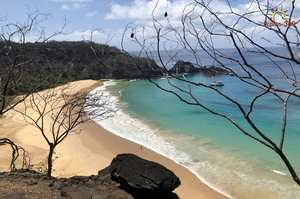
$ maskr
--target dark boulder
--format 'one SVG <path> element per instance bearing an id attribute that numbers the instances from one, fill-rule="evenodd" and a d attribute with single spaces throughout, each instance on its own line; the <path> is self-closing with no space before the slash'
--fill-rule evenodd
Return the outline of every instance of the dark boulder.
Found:
<path id="1" fill-rule="evenodd" d="M 124 187 L 129 187 L 143 192 L 154 193 L 159 193 L 163 194 L 170 193 L 176 188 L 180 185 L 180 181 L 178 177 L 171 171 L 163 166 L 154 162 L 143 159 L 135 155 L 131 154 L 121 154 L 114 158 L 110 166 L 110 171 L 112 179 L 120 183 Z"/>

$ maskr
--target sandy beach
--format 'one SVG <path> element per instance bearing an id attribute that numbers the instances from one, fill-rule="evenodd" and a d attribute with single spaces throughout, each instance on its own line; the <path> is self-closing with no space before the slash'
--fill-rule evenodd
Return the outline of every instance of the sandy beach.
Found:
<path id="1" fill-rule="evenodd" d="M 117 136 L 109 132 L 93 121 L 88 121 L 78 126 L 76 133 L 71 134 L 67 138 L 57 149 L 55 155 L 53 175 L 59 177 L 68 177 L 76 175 L 88 175 L 97 174 L 98 171 L 109 165 L 111 161 L 117 154 L 124 153 L 134 153 L 146 159 L 157 162 L 165 166 L 171 170 L 181 179 L 182 185 L 175 191 L 181 199 L 208 199 L 227 198 L 215 191 L 202 182 L 193 174 L 187 169 L 177 164 L 171 160 L 141 146 L 132 142 Z M 26 123 L 21 115 L 13 111 L 0 118 L 0 129 L 1 137 L 7 137 L 13 140 L 17 143 L 25 148 L 30 154 L 31 161 L 35 169 L 44 169 L 48 147 L 46 143 L 42 138 L 41 135 L 36 128 Z M 75 93 L 87 93 L 93 89 L 101 85 L 102 82 L 90 80 L 72 82 L 68 85 L 68 89 Z M 2 147 L 0 151 L 0 170 L 7 170 L 10 156 L 8 147 Z M 17 108 L 22 108 L 23 104 L 19 104 Z M 65 86 L 61 86 L 56 89 L 63 89 Z M 46 121 L 46 123 L 51 121 Z"/>

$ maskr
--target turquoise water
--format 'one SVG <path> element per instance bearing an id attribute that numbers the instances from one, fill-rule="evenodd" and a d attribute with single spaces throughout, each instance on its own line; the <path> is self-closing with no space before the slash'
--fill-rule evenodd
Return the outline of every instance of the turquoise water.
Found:
<path id="1" fill-rule="evenodd" d="M 235 128 L 225 120 L 211 114 L 199 107 L 193 107 L 180 102 L 175 96 L 166 93 L 158 89 L 152 84 L 147 81 L 140 80 L 128 84 L 122 91 L 122 100 L 128 104 L 128 109 L 140 117 L 157 125 L 161 128 L 168 129 L 174 133 L 187 135 L 199 138 L 210 138 L 216 145 L 226 147 L 230 150 L 237 150 L 257 156 L 262 156 L 264 160 L 266 154 L 270 161 L 280 163 L 270 156 L 269 150 L 250 140 L 242 134 Z M 258 103 L 253 117 L 260 128 L 270 137 L 279 141 L 279 137 L 281 128 L 281 116 L 280 104 L 277 100 L 268 96 L 264 100 Z M 300 158 L 299 154 L 300 138 L 300 108 L 299 110 L 300 101 L 295 101 L 290 107 L 289 123 L 286 143 L 285 148 L 288 155 L 300 171 Z M 206 91 L 198 90 L 196 92 L 199 99 L 206 104 L 221 112 L 228 114 L 237 120 L 243 127 L 246 123 L 238 110 L 231 104 L 225 102 L 221 98 Z M 245 87 L 235 85 L 235 82 L 228 77 L 218 77 L 227 85 L 221 90 L 225 93 L 235 96 L 242 104 L 247 104 L 251 96 L 246 94 L 252 91 L 245 90 Z M 199 76 L 193 76 L 188 79 L 201 79 L 205 81 L 207 78 Z M 168 87 L 166 80 L 158 80 L 159 84 Z"/>
<path id="2" fill-rule="evenodd" d="M 111 88 L 114 92 L 120 99 L 123 109 L 130 115 L 148 124 L 150 128 L 160 129 L 157 133 L 175 146 L 177 150 L 185 152 L 191 157 L 191 162 L 185 162 L 186 166 L 190 166 L 201 176 L 214 185 L 236 198 L 300 198 L 300 188 L 291 181 L 287 170 L 278 157 L 270 150 L 245 136 L 225 120 L 211 114 L 199 107 L 187 105 L 181 102 L 174 96 L 160 90 L 146 80 L 129 81 L 121 82 Z M 280 102 L 271 96 L 266 96 L 258 102 L 253 117 L 259 128 L 274 140 L 279 140 L 282 119 Z M 299 153 L 300 139 L 300 111 L 299 107 L 300 103 L 299 99 L 292 99 L 289 108 L 290 113 L 285 150 L 296 169 L 300 174 L 300 157 Z M 196 96 L 205 104 L 232 117 L 247 129 L 246 123 L 237 108 L 217 95 L 204 89 L 192 88 Z M 215 79 L 223 81 L 225 85 L 221 91 L 233 97 L 246 107 L 251 97 L 259 91 L 242 84 L 230 76 L 220 76 Z M 212 79 L 199 75 L 186 76 L 189 80 L 205 82 L 210 82 Z M 166 80 L 161 79 L 155 81 L 168 89 L 169 85 Z M 183 83 L 172 80 L 177 85 L 184 87 Z M 282 175 L 275 172 L 273 170 L 279 171 L 287 175 Z"/>
<path id="3" fill-rule="evenodd" d="M 174 96 L 159 89 L 146 80 L 138 80 L 134 81 L 121 81 L 114 85 L 105 88 L 118 99 L 116 103 L 122 112 L 100 124 L 119 135 L 146 146 L 172 159 L 193 171 L 204 181 L 218 190 L 225 192 L 235 198 L 248 199 L 300 199 L 300 187 L 293 182 L 285 166 L 275 153 L 266 147 L 248 138 L 227 121 L 206 111 L 198 106 L 187 105 Z M 252 118 L 260 129 L 269 137 L 277 143 L 279 143 L 282 120 L 282 103 L 271 95 L 266 95 L 257 101 Z M 296 170 L 300 175 L 300 98 L 291 97 L 288 109 L 289 113 L 286 139 L 284 150 Z M 195 82 L 209 83 L 214 80 L 220 80 L 226 85 L 219 90 L 241 103 L 245 109 L 249 109 L 249 104 L 253 97 L 261 92 L 256 88 L 250 87 L 231 76 L 220 76 L 211 78 L 199 75 L 187 75 L 186 78 Z M 215 110 L 231 117 L 243 127 L 254 133 L 245 121 L 237 107 L 218 95 L 204 88 L 190 87 L 194 95 L 204 104 Z M 256 55 L 247 54 L 248 62 L 252 64 L 269 78 L 272 84 L 286 89 L 290 86 L 282 77 L 278 68 L 264 57 Z M 291 74 L 290 66 L 286 61 L 273 58 L 275 62 L 285 69 L 287 74 Z M 171 88 L 166 79 L 156 79 L 156 83 L 165 88 Z M 215 65 L 213 61 L 201 54 L 202 62 L 208 65 Z M 172 79 L 172 83 L 183 88 L 188 88 L 185 84 L 176 80 Z M 295 64 L 294 69 L 297 77 L 300 78 L 300 67 Z M 224 52 L 237 59 L 237 53 L 226 50 Z M 191 56 L 184 54 L 179 57 L 184 57 L 186 61 L 193 60 Z M 227 64 L 238 71 L 237 66 L 229 62 Z M 183 98 L 188 100 L 191 98 L 182 94 Z M 285 53 L 281 49 L 277 49 L 281 53 Z"/>

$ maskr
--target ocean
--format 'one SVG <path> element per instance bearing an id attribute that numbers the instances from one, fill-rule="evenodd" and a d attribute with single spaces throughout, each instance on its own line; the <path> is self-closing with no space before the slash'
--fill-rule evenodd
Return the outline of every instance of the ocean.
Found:
<path id="1" fill-rule="evenodd" d="M 118 81 L 108 81 L 90 94 L 94 95 L 100 92 L 105 92 L 104 100 L 109 101 L 106 108 L 116 111 L 108 117 L 97 120 L 103 127 L 120 136 L 145 146 L 163 155 L 188 168 L 204 182 L 213 188 L 233 198 L 250 199 L 295 199 L 300 198 L 300 187 L 293 182 L 286 168 L 280 159 L 270 150 L 245 136 L 229 123 L 220 117 L 211 114 L 197 106 L 191 106 L 179 101 L 175 96 L 162 91 L 146 80 Z M 278 100 L 271 95 L 267 95 L 258 101 L 253 116 L 254 120 L 259 128 L 278 143 L 279 141 L 282 119 L 282 109 Z M 289 112 L 286 142 L 284 146 L 286 153 L 300 175 L 300 156 L 299 152 L 300 142 L 300 99 L 292 98 L 289 105 Z M 192 89 L 195 94 L 204 104 L 232 117 L 247 129 L 247 125 L 237 108 L 219 96 L 204 89 L 193 87 Z M 217 76 L 212 79 L 221 81 L 226 85 L 220 90 L 231 96 L 247 107 L 251 98 L 260 91 L 242 83 L 231 76 Z M 259 69 L 267 73 L 273 84 L 285 86 L 284 81 L 269 61 L 262 57 L 247 55 Z M 198 74 L 193 75 L 186 75 L 186 79 L 201 82 L 211 82 L 212 78 Z M 156 80 L 159 85 L 169 88 L 166 78 Z M 172 80 L 178 86 L 185 87 L 184 83 Z M 300 70 L 296 69 L 296 75 L 300 77 Z M 283 67 L 286 63 L 278 60 Z M 188 55 L 185 60 L 189 60 Z"/>

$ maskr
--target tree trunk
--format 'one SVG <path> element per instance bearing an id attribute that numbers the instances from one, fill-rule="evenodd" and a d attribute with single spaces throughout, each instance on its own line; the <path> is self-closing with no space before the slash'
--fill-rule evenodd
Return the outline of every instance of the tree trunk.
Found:
<path id="1" fill-rule="evenodd" d="M 294 181 L 299 185 L 300 185 L 300 179 L 298 175 L 288 159 L 285 155 L 281 150 L 276 150 L 277 153 L 283 161 L 288 169 Z"/>
<path id="2" fill-rule="evenodd" d="M 47 175 L 49 177 L 53 176 L 52 175 L 52 165 L 53 167 L 52 162 L 53 164 L 52 159 L 54 151 L 54 145 L 51 143 L 49 146 L 48 162 Z"/>

